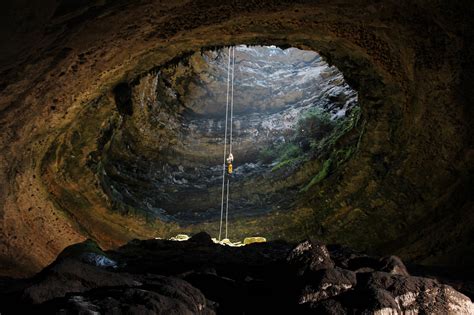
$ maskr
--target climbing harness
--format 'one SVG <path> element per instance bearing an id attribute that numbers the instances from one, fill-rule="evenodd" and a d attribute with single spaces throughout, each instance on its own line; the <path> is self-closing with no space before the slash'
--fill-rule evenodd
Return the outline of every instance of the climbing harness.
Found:
<path id="1" fill-rule="evenodd" d="M 235 47 L 229 47 L 228 65 L 227 88 L 226 105 L 225 126 L 224 149 L 223 157 L 224 159 L 223 165 L 222 182 L 221 209 L 219 235 L 218 240 L 221 240 L 224 216 L 224 196 L 226 191 L 225 210 L 225 239 L 228 239 L 228 222 L 230 177 L 233 172 L 233 167 L 232 163 L 234 159 L 232 152 L 233 132 L 233 107 L 234 85 L 235 52 Z M 229 129 L 229 153 L 227 156 L 227 144 L 228 130 Z M 229 119 L 229 103 L 230 105 L 230 122 Z M 227 127 L 230 125 L 230 128 Z"/>

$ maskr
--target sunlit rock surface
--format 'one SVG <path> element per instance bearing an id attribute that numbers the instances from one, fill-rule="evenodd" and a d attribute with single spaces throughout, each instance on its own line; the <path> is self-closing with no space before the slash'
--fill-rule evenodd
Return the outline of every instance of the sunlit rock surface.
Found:
<path id="1" fill-rule="evenodd" d="M 357 93 L 347 85 L 341 72 L 330 66 L 315 52 L 290 48 L 285 50 L 275 47 L 254 47 L 240 46 L 235 49 L 235 71 L 233 80 L 228 70 L 228 48 L 199 52 L 164 66 L 140 79 L 129 87 L 131 115 L 124 114 L 115 128 L 113 136 L 101 159 L 104 166 L 96 172 L 103 173 L 102 185 L 119 209 L 131 207 L 148 215 L 168 222 L 197 223 L 218 219 L 220 215 L 223 154 L 226 117 L 232 113 L 225 106 L 232 101 L 234 173 L 231 179 L 230 202 L 230 218 L 258 216 L 273 211 L 289 212 L 300 188 L 310 182 L 316 171 L 314 156 L 326 154 L 334 149 L 332 145 L 320 150 L 312 149 L 310 140 L 316 145 L 338 133 L 336 125 L 350 124 L 353 118 L 358 118 Z M 319 126 L 320 121 L 310 121 L 310 114 L 317 112 L 328 126 L 328 131 Z M 227 80 L 234 81 L 234 101 L 227 99 Z"/>

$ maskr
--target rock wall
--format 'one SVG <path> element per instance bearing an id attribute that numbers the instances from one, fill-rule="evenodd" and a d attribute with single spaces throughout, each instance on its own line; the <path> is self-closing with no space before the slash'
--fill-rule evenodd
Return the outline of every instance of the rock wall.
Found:
<path id="1" fill-rule="evenodd" d="M 214 1 L 144 1 L 131 3 L 105 0 L 91 2 L 84 6 L 65 1 L 34 4 L 24 1 L 5 2 L 0 61 L 0 207 L 1 226 L 0 261 L 2 274 L 17 275 L 31 274 L 47 264 L 66 246 L 89 237 L 96 239 L 105 248 L 114 247 L 132 238 L 164 235 L 188 228 L 158 221 L 149 222 L 131 210 L 125 215 L 110 210 L 113 205 L 94 170 L 101 166 L 95 153 L 110 147 L 111 131 L 127 112 L 129 95 L 125 86 L 140 76 L 176 57 L 208 47 L 236 44 L 273 44 L 319 51 L 326 60 L 340 69 L 351 86 L 358 91 L 364 125 L 357 152 L 341 166 L 321 163 L 327 178 L 310 188 L 293 211 L 233 222 L 235 230 L 291 239 L 299 239 L 311 235 L 330 242 L 336 241 L 378 253 L 394 252 L 407 259 L 426 264 L 472 268 L 473 247 L 470 242 L 474 218 L 471 193 L 473 160 L 471 123 L 472 113 L 473 30 L 470 20 L 474 10 L 471 1 L 446 2 L 433 0 L 399 1 L 235 1 L 230 4 Z M 212 233 L 216 223 L 209 222 L 208 229 Z"/>
<path id="2" fill-rule="evenodd" d="M 329 143 L 351 123 L 351 117 L 358 119 L 360 110 L 357 106 L 357 93 L 346 84 L 341 73 L 334 67 L 329 67 L 316 52 L 293 49 L 283 50 L 276 47 L 254 47 L 240 46 L 236 48 L 235 72 L 233 79 L 228 70 L 228 49 L 195 53 L 191 56 L 164 66 L 141 78 L 128 87 L 129 108 L 110 132 L 112 136 L 106 149 L 96 151 L 97 160 L 94 169 L 101 179 L 101 184 L 113 202 L 116 211 L 127 212 L 131 207 L 135 213 L 145 214 L 151 220 L 159 219 L 187 225 L 219 220 L 221 207 L 221 188 L 223 172 L 223 148 L 230 152 L 230 128 L 232 124 L 232 147 L 234 172 L 230 178 L 229 216 L 232 220 L 281 210 L 287 212 L 293 210 L 291 205 L 298 197 L 299 186 L 305 186 L 315 175 L 316 156 L 328 155 L 335 147 Z M 227 97 L 227 80 L 235 82 L 228 92 L 235 97 Z M 235 231 L 234 236 L 245 237 L 244 231 Z M 123 93 L 117 90 L 115 99 L 121 99 Z"/>

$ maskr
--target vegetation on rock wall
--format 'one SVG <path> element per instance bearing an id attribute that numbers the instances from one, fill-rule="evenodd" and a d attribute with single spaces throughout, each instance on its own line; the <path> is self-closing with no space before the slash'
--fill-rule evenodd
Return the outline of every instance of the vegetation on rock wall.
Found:
<path id="1" fill-rule="evenodd" d="M 104 154 L 102 185 L 112 201 L 113 209 L 125 214 L 142 215 L 149 221 L 156 219 L 171 222 L 175 221 L 182 225 L 199 224 L 207 220 L 216 220 L 219 215 L 221 174 L 220 165 L 222 156 L 225 114 L 224 107 L 227 72 L 227 49 L 219 49 L 190 54 L 140 77 L 131 87 L 133 115 L 124 115 L 122 124 L 116 126 L 115 135 Z M 320 171 L 311 166 L 333 150 L 335 142 L 318 149 L 321 142 L 328 138 L 337 138 L 350 129 L 343 128 L 351 119 L 347 114 L 357 107 L 357 93 L 346 84 L 339 70 L 329 66 L 314 52 L 291 48 L 287 52 L 275 47 L 256 47 L 238 46 L 237 51 L 239 63 L 235 77 L 236 100 L 233 126 L 235 171 L 232 177 L 231 221 L 242 217 L 271 212 L 284 207 L 287 212 L 292 210 L 291 203 L 297 198 L 298 186 L 303 185 Z M 249 87 L 258 90 L 246 93 L 241 91 Z M 241 230 L 238 235 L 245 236 L 245 230 Z M 287 200 L 281 202 L 283 194 Z"/>

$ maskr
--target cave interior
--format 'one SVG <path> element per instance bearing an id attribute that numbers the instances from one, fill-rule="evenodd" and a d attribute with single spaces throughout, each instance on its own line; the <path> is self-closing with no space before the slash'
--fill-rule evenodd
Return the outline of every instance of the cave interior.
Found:
<path id="1" fill-rule="evenodd" d="M 287 313 L 302 314 L 385 314 L 412 313 L 474 314 L 474 205 L 472 197 L 474 157 L 472 128 L 474 77 L 474 4 L 469 1 L 450 2 L 435 0 L 392 1 L 340 0 L 334 1 L 280 0 L 259 1 L 149 0 L 47 0 L 40 3 L 8 0 L 0 4 L 0 261 L 0 314 L 31 313 L 72 314 L 80 313 L 219 314 Z M 232 173 L 225 158 L 233 153 Z"/>

